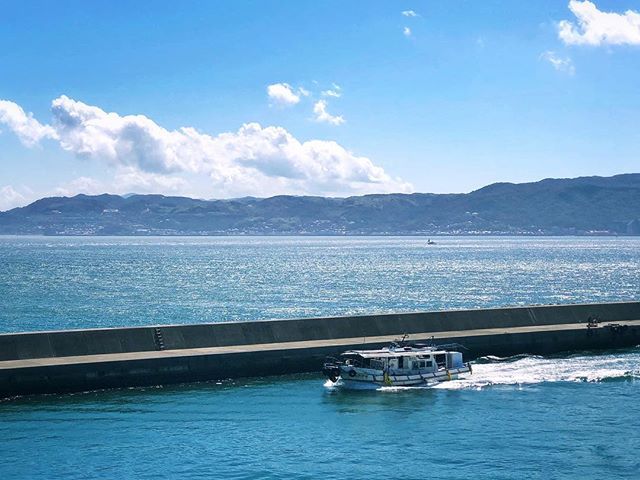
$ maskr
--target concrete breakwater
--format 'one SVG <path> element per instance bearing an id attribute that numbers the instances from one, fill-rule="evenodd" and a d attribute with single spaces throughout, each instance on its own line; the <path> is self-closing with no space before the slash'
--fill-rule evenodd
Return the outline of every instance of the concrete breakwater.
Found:
<path id="1" fill-rule="evenodd" d="M 52 393 L 213 380 L 230 378 L 319 371 L 325 356 L 338 354 L 347 349 L 380 347 L 405 334 L 413 341 L 458 342 L 466 346 L 465 357 L 471 359 L 484 355 L 508 356 L 521 353 L 546 354 L 563 351 L 628 347 L 640 344 L 640 302 L 540 306 L 340 317 L 220 323 L 4 334 L 0 335 L 0 397 L 29 394 Z"/>

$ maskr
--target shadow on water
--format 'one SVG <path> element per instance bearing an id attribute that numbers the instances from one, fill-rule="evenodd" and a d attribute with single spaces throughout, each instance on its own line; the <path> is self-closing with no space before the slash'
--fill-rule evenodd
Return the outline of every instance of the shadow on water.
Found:
<path id="1" fill-rule="evenodd" d="M 138 406 L 146 402 L 159 403 L 169 403 L 185 397 L 192 397 L 209 396 L 213 399 L 231 395 L 236 396 L 242 392 L 257 394 L 264 390 L 290 391 L 303 385 L 317 384 L 319 390 L 322 389 L 323 378 L 318 374 L 311 373 L 304 374 L 217 380 L 177 384 L 121 388 L 57 394 L 50 394 L 23 396 L 0 399 L 0 412 L 16 408 L 27 408 L 42 409 L 100 404 L 104 406 L 113 405 L 119 409 L 126 408 L 128 404 Z"/>

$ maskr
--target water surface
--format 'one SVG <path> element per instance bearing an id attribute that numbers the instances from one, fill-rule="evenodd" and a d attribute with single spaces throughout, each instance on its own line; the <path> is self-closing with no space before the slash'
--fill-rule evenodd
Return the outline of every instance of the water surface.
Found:
<path id="1" fill-rule="evenodd" d="M 189 323 L 407 311 L 555 303 L 597 302 L 636 299 L 640 297 L 640 238 L 575 238 L 439 237 L 436 245 L 427 246 L 427 239 L 419 237 L 354 237 L 183 237 L 0 237 L 0 332 L 137 325 Z"/>
<path id="2" fill-rule="evenodd" d="M 16 399 L 0 402 L 0 479 L 249 478 L 253 479 L 436 478 L 520 479 L 577 478 L 583 479 L 638 478 L 640 464 L 640 347 L 622 351 L 569 353 L 547 358 L 524 355 L 508 359 L 486 358 L 475 361 L 472 377 L 431 388 L 388 389 L 378 392 L 346 392 L 325 386 L 325 380 L 314 374 Z M 640 296 L 640 238 L 436 238 L 437 245 L 427 246 L 424 238 L 74 238 L 0 237 L 0 331 L 13 331 L 251 319 L 550 303 L 637 300 Z"/>

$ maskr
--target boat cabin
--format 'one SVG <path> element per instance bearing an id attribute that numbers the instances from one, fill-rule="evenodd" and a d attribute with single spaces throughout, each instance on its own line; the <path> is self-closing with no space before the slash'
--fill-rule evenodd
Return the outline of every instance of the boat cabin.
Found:
<path id="1" fill-rule="evenodd" d="M 450 352 L 442 350 L 433 350 L 422 348 L 403 347 L 398 349 L 388 349 L 360 351 L 348 351 L 343 354 L 345 365 L 378 371 L 409 372 L 414 371 L 427 372 L 435 372 L 439 370 L 458 368 L 463 367 L 462 354 L 458 352 Z"/>

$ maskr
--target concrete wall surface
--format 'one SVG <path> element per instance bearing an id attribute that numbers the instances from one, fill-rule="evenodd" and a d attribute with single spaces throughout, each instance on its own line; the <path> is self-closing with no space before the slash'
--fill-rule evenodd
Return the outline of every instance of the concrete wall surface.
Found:
<path id="1" fill-rule="evenodd" d="M 162 349 L 169 350 L 195 348 L 363 337 L 366 344 L 366 337 L 441 332 L 476 329 L 579 323 L 586 323 L 589 317 L 598 317 L 601 323 L 640 319 L 640 302 L 621 302 L 615 303 L 539 306 L 397 314 L 390 314 L 245 322 L 227 322 L 203 324 L 78 330 L 8 334 L 0 334 L 0 361 L 25 359 L 152 351 Z M 157 340 L 160 332 L 161 342 Z"/>

